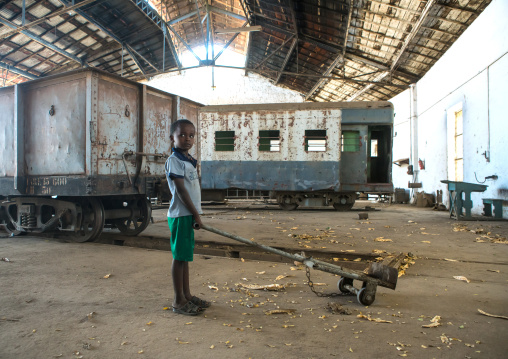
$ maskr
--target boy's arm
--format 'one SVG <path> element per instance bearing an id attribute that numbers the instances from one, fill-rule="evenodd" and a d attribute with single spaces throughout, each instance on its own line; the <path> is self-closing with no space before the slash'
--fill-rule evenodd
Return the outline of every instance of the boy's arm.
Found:
<path id="1" fill-rule="evenodd" d="M 187 208 L 192 214 L 197 225 L 194 229 L 200 229 L 202 225 L 200 215 L 194 205 L 186 188 L 184 184 L 184 178 L 172 178 L 175 185 L 176 191 L 176 195 L 178 195 L 184 204 Z"/>

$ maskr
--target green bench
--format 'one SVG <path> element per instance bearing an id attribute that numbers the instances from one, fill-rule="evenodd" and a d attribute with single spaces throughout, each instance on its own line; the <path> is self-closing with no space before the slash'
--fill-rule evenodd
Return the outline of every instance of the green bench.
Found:
<path id="1" fill-rule="evenodd" d="M 448 185 L 450 208 L 449 210 L 450 214 L 450 218 L 454 218 L 457 220 L 472 220 L 471 211 L 473 207 L 473 202 L 471 198 L 471 192 L 484 192 L 488 186 L 484 185 L 459 181 L 454 181 L 442 180 L 441 182 Z"/>
<path id="2" fill-rule="evenodd" d="M 502 219 L 503 217 L 503 201 L 505 200 L 499 199 L 483 198 L 484 212 L 484 216 L 491 217 L 492 217 L 492 212 L 494 213 L 494 217 L 497 218 Z"/>

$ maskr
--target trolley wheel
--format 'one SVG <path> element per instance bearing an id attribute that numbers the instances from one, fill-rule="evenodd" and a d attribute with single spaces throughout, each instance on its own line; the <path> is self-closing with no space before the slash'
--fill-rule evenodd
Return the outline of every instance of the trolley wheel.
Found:
<path id="1" fill-rule="evenodd" d="M 347 211 L 351 210 L 354 205 L 354 203 L 348 203 L 344 204 L 338 203 L 333 203 L 333 206 L 336 211 Z"/>
<path id="2" fill-rule="evenodd" d="M 353 283 L 353 279 L 348 278 L 344 277 L 341 277 L 338 282 L 337 285 L 337 287 L 341 293 L 349 293 L 351 292 L 347 289 L 345 287 L 346 284 L 352 285 Z"/>
<path id="3" fill-rule="evenodd" d="M 129 236 L 134 236 L 140 233 L 145 230 L 149 223 L 151 218 L 152 212 L 151 202 L 145 197 L 142 197 L 129 201 L 129 206 L 133 209 L 135 213 L 139 213 L 139 215 L 135 215 L 128 218 L 123 218 L 115 220 L 115 225 L 120 231 L 122 233 Z"/>
<path id="4" fill-rule="evenodd" d="M 81 203 L 82 211 L 80 229 L 68 237 L 75 242 L 80 242 L 93 241 L 101 234 L 104 227 L 105 219 L 104 207 L 100 199 L 92 197 L 82 199 Z"/>
<path id="5" fill-rule="evenodd" d="M 367 306 L 371 305 L 374 301 L 375 299 L 375 295 L 367 295 L 366 289 L 364 286 L 357 294 L 357 299 L 360 304 Z"/>

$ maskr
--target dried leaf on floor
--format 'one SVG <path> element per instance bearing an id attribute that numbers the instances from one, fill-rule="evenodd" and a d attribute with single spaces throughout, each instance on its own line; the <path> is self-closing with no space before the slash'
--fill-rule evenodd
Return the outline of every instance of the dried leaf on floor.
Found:
<path id="1" fill-rule="evenodd" d="M 285 289 L 286 286 L 281 284 L 272 284 L 264 285 L 246 284 L 238 283 L 235 285 L 245 288 L 253 290 L 261 290 L 276 291 Z"/>
<path id="2" fill-rule="evenodd" d="M 445 258 L 444 259 L 445 261 L 456 262 L 458 262 L 458 260 L 451 259 Z"/>
<path id="3" fill-rule="evenodd" d="M 106 274 L 106 275 L 102 277 L 105 279 L 107 279 L 111 277 L 113 275 L 111 274 Z"/>
<path id="4" fill-rule="evenodd" d="M 503 319 L 507 319 L 508 321 L 508 317 L 499 315 L 490 314 L 480 309 L 478 309 L 478 312 L 484 315 L 491 317 L 499 318 Z"/>
<path id="5" fill-rule="evenodd" d="M 357 318 L 367 319 L 367 320 L 380 323 L 394 323 L 391 321 L 385 320 L 378 318 L 373 318 L 369 315 L 371 314 L 364 315 L 361 313 L 357 315 Z"/>
<path id="6" fill-rule="evenodd" d="M 275 280 L 277 281 L 282 279 L 288 277 L 287 275 L 280 275 L 276 277 Z"/>
<path id="7" fill-rule="evenodd" d="M 458 280 L 464 281 L 468 283 L 470 283 L 470 280 L 464 276 L 454 276 L 452 277 Z"/>
<path id="8" fill-rule="evenodd" d="M 219 288 L 215 286 L 211 285 L 207 286 L 209 287 L 209 289 L 217 291 L 219 290 Z"/>
<path id="9" fill-rule="evenodd" d="M 266 271 L 262 271 L 261 272 L 257 272 L 255 273 L 261 275 L 266 273 Z"/>
<path id="10" fill-rule="evenodd" d="M 265 315 L 282 314 L 286 314 L 291 315 L 289 314 L 293 314 L 297 311 L 294 309 L 276 309 L 274 310 L 268 310 L 264 311 Z"/>
<path id="11" fill-rule="evenodd" d="M 429 328 L 441 326 L 440 319 L 441 321 L 441 317 L 439 316 L 435 316 L 435 317 L 431 319 L 431 324 L 423 325 L 422 326 L 422 327 L 427 328 Z"/>
<path id="12" fill-rule="evenodd" d="M 374 241 L 381 242 L 393 242 L 392 239 L 387 239 L 383 237 L 378 237 L 374 239 Z"/>

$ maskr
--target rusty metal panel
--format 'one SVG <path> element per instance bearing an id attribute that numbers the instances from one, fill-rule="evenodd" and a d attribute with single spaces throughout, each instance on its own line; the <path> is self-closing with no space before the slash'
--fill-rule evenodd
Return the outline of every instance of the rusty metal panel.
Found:
<path id="1" fill-rule="evenodd" d="M 265 111 L 261 110 L 249 111 L 233 111 L 209 112 L 204 108 L 200 115 L 201 161 L 266 161 L 270 160 L 277 161 L 339 161 L 341 152 L 337 150 L 340 142 L 340 128 L 341 110 L 332 108 L 320 110 L 295 110 Z M 306 152 L 305 147 L 305 130 L 320 130 L 327 130 L 327 150 L 322 152 Z M 280 151 L 276 152 L 259 151 L 258 146 L 259 130 L 280 130 Z M 215 131 L 235 131 L 235 144 L 234 151 L 214 151 Z"/>
<path id="2" fill-rule="evenodd" d="M 262 105 L 258 107 L 245 109 L 232 106 L 228 112 L 226 105 L 219 111 L 211 111 L 205 107 L 200 114 L 201 162 L 203 170 L 202 179 L 203 188 L 217 188 L 236 187 L 250 189 L 296 190 L 305 191 L 328 189 L 334 190 L 339 187 L 340 132 L 341 108 L 324 108 L 320 109 L 303 107 L 292 109 L 281 105 L 279 110 L 273 109 L 263 110 Z M 259 131 L 279 129 L 280 139 L 280 151 L 259 151 Z M 326 151 L 306 151 L 305 130 L 326 130 Z M 216 131 L 235 131 L 234 151 L 215 151 L 215 137 Z"/>
<path id="3" fill-rule="evenodd" d="M 129 82 L 106 76 L 99 76 L 97 105 L 98 109 L 97 132 L 95 145 L 97 149 L 98 156 L 97 163 L 97 175 L 103 175 L 126 174 L 126 170 L 122 158 L 123 152 L 128 151 L 137 152 L 138 127 L 140 119 L 140 88 Z M 133 175 L 136 171 L 135 157 L 130 157 L 126 163 L 130 175 Z"/>
<path id="4" fill-rule="evenodd" d="M 85 173 L 85 133 L 86 129 L 85 118 L 85 107 L 86 97 L 82 95 L 86 88 L 85 74 L 78 74 L 72 76 L 33 83 L 25 87 L 24 115 L 25 119 L 25 159 L 27 175 L 72 175 Z"/>
<path id="5" fill-rule="evenodd" d="M 0 177 L 9 176 L 14 176 L 15 172 L 15 157 L 14 134 L 14 87 L 11 87 L 0 90 L 0 166 Z"/>
<path id="6" fill-rule="evenodd" d="M 202 106 L 192 101 L 188 100 L 184 98 L 180 98 L 180 114 L 181 118 L 185 118 L 192 122 L 196 128 L 196 132 L 195 143 L 193 147 L 189 152 L 193 157 L 198 159 L 199 162 L 201 156 L 200 151 L 200 144 L 201 132 L 199 124 L 198 125 L 199 119 L 199 110 Z"/>
<path id="7" fill-rule="evenodd" d="M 164 175 L 165 171 L 164 167 L 166 158 L 171 152 L 171 146 L 169 136 L 169 132 L 171 123 L 172 105 L 172 96 L 168 94 L 147 90 L 147 96 L 146 103 L 147 111 L 144 125 L 143 140 L 143 152 L 152 154 L 159 153 L 164 154 L 164 157 L 144 156 L 145 163 L 141 172 L 145 174 Z"/>

